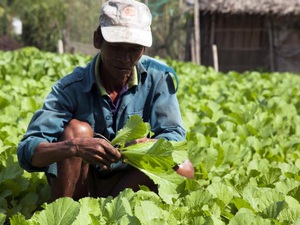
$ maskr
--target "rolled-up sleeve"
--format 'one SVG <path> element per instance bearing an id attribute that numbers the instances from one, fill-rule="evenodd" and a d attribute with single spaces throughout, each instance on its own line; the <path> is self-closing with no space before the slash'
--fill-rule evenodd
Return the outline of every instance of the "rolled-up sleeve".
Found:
<path id="1" fill-rule="evenodd" d="M 25 140 L 22 140 L 19 144 L 17 154 L 18 155 L 19 163 L 21 166 L 21 167 L 30 172 L 38 170 L 37 169 L 32 167 L 30 162 L 35 149 L 41 142 L 45 142 L 45 139 L 36 137 L 29 137 Z M 40 167 L 40 170 L 46 170 L 46 168 L 42 169 Z"/>

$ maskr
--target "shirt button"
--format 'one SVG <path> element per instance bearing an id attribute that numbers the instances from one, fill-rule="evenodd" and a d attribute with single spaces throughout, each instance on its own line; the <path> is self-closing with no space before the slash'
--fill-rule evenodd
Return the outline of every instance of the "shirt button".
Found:
<path id="1" fill-rule="evenodd" d="M 111 118 L 112 117 L 108 115 L 107 117 L 106 115 L 106 120 L 110 120 Z"/>

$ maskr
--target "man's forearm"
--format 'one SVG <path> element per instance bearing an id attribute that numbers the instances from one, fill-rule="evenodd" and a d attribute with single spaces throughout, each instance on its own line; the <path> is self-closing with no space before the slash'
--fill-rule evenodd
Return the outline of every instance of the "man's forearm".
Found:
<path id="1" fill-rule="evenodd" d="M 61 142 L 57 142 L 53 143 L 43 142 L 39 144 L 36 148 L 31 160 L 31 162 L 32 166 L 37 167 L 44 167 L 49 165 L 55 162 L 61 161 L 61 160 L 75 156 L 76 152 L 76 146 L 74 145 L 69 141 L 63 141 Z"/>

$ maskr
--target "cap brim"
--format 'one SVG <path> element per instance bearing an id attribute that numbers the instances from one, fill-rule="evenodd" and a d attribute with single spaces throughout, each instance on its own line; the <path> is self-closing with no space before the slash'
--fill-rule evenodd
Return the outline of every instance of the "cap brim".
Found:
<path id="1" fill-rule="evenodd" d="M 131 28 L 116 26 L 111 27 L 107 27 L 103 26 L 105 27 L 101 27 L 101 31 L 104 38 L 107 42 L 111 42 L 114 43 L 118 42 L 123 43 L 128 43 L 141 45 L 147 47 L 151 47 L 152 43 L 152 37 L 151 30 L 144 30 Z"/>

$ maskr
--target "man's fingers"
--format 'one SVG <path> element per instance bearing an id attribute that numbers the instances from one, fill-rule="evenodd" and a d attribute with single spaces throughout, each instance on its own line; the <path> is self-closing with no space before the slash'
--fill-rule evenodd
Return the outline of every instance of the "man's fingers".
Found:
<path id="1" fill-rule="evenodd" d="M 99 139 L 99 148 L 102 148 L 104 151 L 99 150 L 100 153 L 104 153 L 103 154 L 108 160 L 113 162 L 120 159 L 121 157 L 121 153 L 117 150 L 119 149 L 114 148 L 110 143 L 103 139 Z"/>
<path id="2" fill-rule="evenodd" d="M 108 160 L 103 157 L 98 156 L 100 157 L 96 157 L 95 156 L 94 161 L 93 163 L 98 165 L 102 167 L 100 168 L 107 169 L 110 167 L 111 161 Z"/>
<path id="3" fill-rule="evenodd" d="M 152 139 L 145 137 L 141 138 L 140 138 L 126 143 L 125 146 L 125 147 L 136 144 L 141 143 L 146 143 L 150 141 L 154 142 L 158 140 L 156 139 Z"/>

